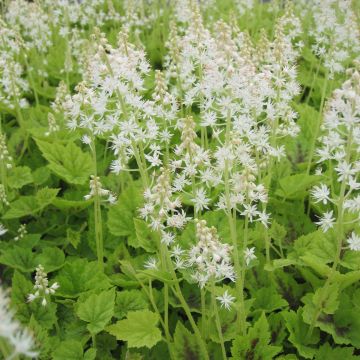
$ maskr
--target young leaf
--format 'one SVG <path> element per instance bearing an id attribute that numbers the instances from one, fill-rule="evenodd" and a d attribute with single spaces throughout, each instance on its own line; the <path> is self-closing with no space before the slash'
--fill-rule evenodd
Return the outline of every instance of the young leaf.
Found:
<path id="1" fill-rule="evenodd" d="M 94 335 L 102 331 L 111 319 L 114 313 L 115 292 L 114 288 L 108 291 L 104 291 L 99 294 L 93 294 L 88 297 L 85 301 L 79 304 L 77 310 L 77 314 L 81 320 L 85 321 L 88 323 L 87 327 L 90 333 Z"/>
<path id="2" fill-rule="evenodd" d="M 161 340 L 161 333 L 157 326 L 159 319 L 158 315 L 148 310 L 140 310 L 142 311 L 128 312 L 127 319 L 118 321 L 116 324 L 108 326 L 107 331 L 119 340 L 126 341 L 128 342 L 128 347 L 146 347 L 151 348 Z"/>

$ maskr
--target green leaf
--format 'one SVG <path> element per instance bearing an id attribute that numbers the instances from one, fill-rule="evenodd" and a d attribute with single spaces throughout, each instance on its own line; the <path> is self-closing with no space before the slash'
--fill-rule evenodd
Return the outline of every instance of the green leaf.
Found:
<path id="1" fill-rule="evenodd" d="M 308 175 L 304 173 L 300 173 L 302 174 L 298 174 L 287 176 L 279 180 L 279 187 L 276 191 L 276 195 L 284 197 L 288 199 L 301 199 L 305 197 L 307 193 L 308 188 L 317 183 L 322 179 L 322 176 L 316 175 Z"/>
<path id="2" fill-rule="evenodd" d="M 158 245 L 160 242 L 159 235 L 158 233 L 151 230 L 149 226 L 145 221 L 138 219 L 134 219 L 134 225 L 139 247 L 141 247 L 148 252 L 156 252 Z"/>
<path id="3" fill-rule="evenodd" d="M 315 360 L 324 360 L 335 359 L 350 360 L 355 359 L 353 360 L 359 359 L 359 357 L 354 355 L 353 356 L 354 348 L 350 347 L 332 347 L 327 343 L 325 343 L 317 352 L 315 358 Z"/>
<path id="4" fill-rule="evenodd" d="M 242 360 L 250 358 L 254 359 L 271 360 L 281 351 L 280 347 L 269 345 L 270 341 L 271 335 L 270 336 L 269 326 L 264 313 L 260 317 L 253 327 L 250 328 L 245 336 L 238 335 L 233 342 L 231 350 L 232 355 L 235 360 Z"/>
<path id="5" fill-rule="evenodd" d="M 38 207 L 41 209 L 51 204 L 56 197 L 60 189 L 54 189 L 46 187 L 39 190 L 36 195 L 36 199 Z"/>
<path id="6" fill-rule="evenodd" d="M 36 196 L 23 196 L 16 200 L 10 204 L 10 208 L 3 217 L 5 219 L 11 219 L 18 218 L 29 215 L 33 215 L 40 211 L 52 203 L 60 189 L 55 189 L 43 188 L 37 192 Z"/>
<path id="7" fill-rule="evenodd" d="M 148 303 L 142 293 L 138 290 L 123 290 L 120 292 L 116 292 L 115 315 L 118 319 L 124 318 L 129 311 L 134 311 L 139 310 L 148 309 Z"/>
<path id="8" fill-rule="evenodd" d="M 313 304 L 323 312 L 327 314 L 334 314 L 338 308 L 339 304 L 338 298 L 339 292 L 339 285 L 335 283 L 319 288 L 315 292 L 313 296 Z"/>
<path id="9" fill-rule="evenodd" d="M 49 168 L 59 177 L 72 184 L 84 184 L 89 178 L 93 170 L 92 160 L 90 154 L 84 152 L 72 142 L 70 142 L 66 145 L 61 144 L 60 142 L 56 143 L 50 143 L 40 140 L 36 140 L 36 142 L 43 155 L 49 163 Z"/>
<path id="10" fill-rule="evenodd" d="M 66 340 L 60 343 L 60 344 L 53 353 L 53 355 L 52 359 L 55 360 L 79 360 L 83 359 L 83 350 L 82 346 L 79 342 L 72 340 Z"/>
<path id="11" fill-rule="evenodd" d="M 18 166 L 20 167 L 15 167 L 10 170 L 8 176 L 7 183 L 11 188 L 18 189 L 22 188 L 25 185 L 33 182 L 33 178 L 31 174 L 31 170 L 29 167 L 23 166 Z"/>
<path id="12" fill-rule="evenodd" d="M 114 288 L 108 291 L 104 291 L 99 294 L 93 294 L 88 297 L 85 301 L 78 304 L 77 313 L 80 319 L 88 323 L 87 327 L 89 331 L 93 335 L 98 333 L 104 329 L 111 319 L 114 313 L 115 292 Z"/>
<path id="13" fill-rule="evenodd" d="M 302 319 L 302 309 L 299 309 L 296 314 L 294 311 L 282 312 L 286 327 L 290 334 L 288 339 L 296 348 L 301 356 L 305 358 L 312 359 L 316 351 L 316 347 L 309 346 L 318 344 L 319 340 L 319 333 L 318 329 L 314 329 L 312 335 L 308 338 L 309 325 L 305 324 Z"/>
<path id="14" fill-rule="evenodd" d="M 81 234 L 79 231 L 75 231 L 70 228 L 68 228 L 67 231 L 67 240 L 76 250 L 81 240 Z"/>
<path id="15" fill-rule="evenodd" d="M 116 324 L 107 327 L 107 331 L 119 340 L 126 341 L 128 342 L 128 347 L 146 347 L 151 348 L 161 340 L 161 333 L 157 326 L 159 319 L 158 315 L 148 310 L 140 310 L 142 311 L 129 312 L 126 320 L 119 320 Z"/>
<path id="16" fill-rule="evenodd" d="M 64 264 L 65 260 L 65 256 L 63 251 L 56 247 L 47 247 L 43 249 L 41 254 L 39 254 L 36 258 L 36 263 L 39 264 L 43 265 L 45 270 L 47 273 L 52 272 L 61 268 Z"/>
<path id="17" fill-rule="evenodd" d="M 19 247 L 20 246 L 15 246 L 12 248 L 8 249 L 3 253 L 1 254 L 0 259 L 0 263 L 8 266 L 14 269 L 19 270 L 23 272 L 32 272 L 38 264 L 35 259 L 35 254 L 31 250 L 31 249 Z"/>
<path id="18" fill-rule="evenodd" d="M 84 354 L 84 355 L 83 359 L 86 360 L 95 360 L 97 352 L 97 350 L 93 348 L 91 348 L 87 350 Z"/>
<path id="19" fill-rule="evenodd" d="M 284 307 L 288 306 L 287 300 L 285 300 L 277 293 L 275 288 L 271 287 L 265 287 L 258 289 L 254 295 L 255 299 L 254 305 L 253 305 L 256 311 L 260 311 L 265 310 L 263 311 L 271 312 Z"/>
<path id="20" fill-rule="evenodd" d="M 174 341 L 173 350 L 176 360 L 202 360 L 201 354 L 201 350 L 198 344 L 194 335 L 178 320 L 176 327 L 174 335 Z"/>
<path id="21" fill-rule="evenodd" d="M 129 236 L 131 241 L 130 245 L 138 247 L 133 218 L 137 216 L 138 208 L 140 207 L 142 200 L 141 192 L 140 187 L 135 183 L 133 183 L 125 189 L 119 196 L 118 200 L 116 204 L 110 208 L 108 215 L 108 221 L 107 223 L 109 231 L 114 235 L 119 236 Z"/>
<path id="22" fill-rule="evenodd" d="M 92 289 L 102 289 L 104 290 L 110 288 L 110 283 L 108 278 L 101 270 L 97 262 L 89 262 L 85 259 L 76 259 L 70 261 L 68 260 L 60 271 L 56 279 L 60 286 L 60 287 L 57 291 L 57 295 L 70 298 L 78 297 L 82 293 Z"/>

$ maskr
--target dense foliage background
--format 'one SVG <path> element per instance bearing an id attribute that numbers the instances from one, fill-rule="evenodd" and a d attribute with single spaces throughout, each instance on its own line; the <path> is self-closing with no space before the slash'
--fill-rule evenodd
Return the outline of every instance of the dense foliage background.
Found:
<path id="1" fill-rule="evenodd" d="M 259 359 L 354 359 L 360 356 L 360 182 L 360 2 L 347 0 L 312 0 L 259 2 L 255 0 L 40 0 L 36 1 L 6 0 L 1 3 L 0 36 L 0 238 L 0 357 L 6 359 L 32 358 L 61 360 L 94 359 Z"/>

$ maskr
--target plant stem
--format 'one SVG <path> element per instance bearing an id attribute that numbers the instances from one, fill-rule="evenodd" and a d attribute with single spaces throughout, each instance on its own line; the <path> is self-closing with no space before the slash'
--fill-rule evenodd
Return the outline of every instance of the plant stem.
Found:
<path id="1" fill-rule="evenodd" d="M 226 349 L 225 350 L 224 340 L 222 332 L 221 323 L 215 296 L 215 283 L 213 279 L 212 284 L 212 289 L 211 294 L 212 298 L 212 302 L 215 315 L 216 325 L 220 341 L 222 351 L 223 359 L 226 360 L 227 360 Z"/>
<path id="2" fill-rule="evenodd" d="M 316 143 L 319 133 L 322 121 L 323 108 L 325 99 L 328 80 L 328 74 L 326 73 L 325 81 L 324 82 L 322 91 L 321 100 L 319 111 L 319 115 L 316 124 L 315 132 L 313 137 L 312 139 L 309 156 L 306 174 L 310 174 L 311 167 Z"/>
<path id="3" fill-rule="evenodd" d="M 207 350 L 206 345 L 204 341 L 192 315 L 189 307 L 184 298 L 174 269 L 172 263 L 168 250 L 166 248 L 166 253 L 168 264 L 168 266 L 174 282 L 174 287 L 173 291 L 179 300 L 183 309 L 184 310 L 193 330 L 196 338 L 203 354 L 205 360 L 209 360 L 209 356 Z"/>
<path id="4" fill-rule="evenodd" d="M 207 337 L 206 331 L 207 325 L 206 302 L 206 297 L 205 299 L 206 294 L 205 290 L 202 288 L 200 289 L 201 303 L 202 322 L 202 324 L 201 331 L 203 340 L 204 339 L 205 341 Z"/>
<path id="5" fill-rule="evenodd" d="M 100 197 L 97 190 L 94 199 L 94 218 L 95 236 L 97 253 L 98 263 L 102 271 L 104 267 L 103 254 L 103 242 L 102 219 Z M 95 141 L 92 141 L 92 148 L 91 146 L 93 158 L 94 176 L 95 181 L 97 182 L 97 165 L 96 146 Z M 98 188 L 98 185 L 95 186 Z"/>

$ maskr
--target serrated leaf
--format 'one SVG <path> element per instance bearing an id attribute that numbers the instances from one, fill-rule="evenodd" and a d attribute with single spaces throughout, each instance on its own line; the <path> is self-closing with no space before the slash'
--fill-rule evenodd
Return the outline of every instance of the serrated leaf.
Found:
<path id="1" fill-rule="evenodd" d="M 133 220 L 138 214 L 137 213 L 142 201 L 141 191 L 139 187 L 134 183 L 133 183 L 125 189 L 119 196 L 116 204 L 110 208 L 108 215 L 108 221 L 107 223 L 109 231 L 114 235 L 119 236 L 128 236 L 131 238 L 136 240 L 135 230 L 135 226 Z M 137 245 L 137 241 L 134 242 L 129 245 L 135 246 Z"/>
<path id="2" fill-rule="evenodd" d="M 47 273 L 52 272 L 61 268 L 64 264 L 65 260 L 65 256 L 63 251 L 56 247 L 47 247 L 43 249 L 41 254 L 39 254 L 36 258 L 36 263 L 39 264 L 43 265 L 45 270 Z"/>
<path id="3" fill-rule="evenodd" d="M 104 329 L 111 319 L 114 313 L 115 294 L 115 290 L 112 289 L 108 291 L 104 291 L 99 294 L 93 294 L 88 297 L 85 301 L 78 304 L 77 312 L 76 312 L 80 319 L 87 322 L 87 327 L 90 333 L 94 335 L 98 333 Z"/>
<path id="4" fill-rule="evenodd" d="M 79 231 L 75 231 L 69 228 L 67 230 L 67 240 L 76 250 L 79 244 L 81 239 L 81 235 Z"/>
<path id="5" fill-rule="evenodd" d="M 289 340 L 296 348 L 301 356 L 302 356 L 311 360 L 316 352 L 316 346 L 312 347 L 309 345 L 316 345 L 319 341 L 319 333 L 318 329 L 315 329 L 310 337 L 308 336 L 309 326 L 303 322 L 302 317 L 302 308 L 295 313 L 294 311 L 282 312 L 286 327 L 289 332 Z"/>
<path id="6" fill-rule="evenodd" d="M 324 360 L 335 359 L 350 360 L 355 359 L 353 360 L 359 359 L 359 357 L 354 355 L 353 356 L 354 348 L 350 347 L 332 347 L 327 343 L 320 347 L 320 348 L 317 352 L 315 358 L 315 360 Z"/>
<path id="7" fill-rule="evenodd" d="M 23 187 L 23 186 L 33 182 L 33 178 L 31 174 L 31 170 L 29 167 L 25 166 L 21 166 L 13 168 L 9 171 L 7 182 L 10 188 L 19 189 Z"/>
<path id="8" fill-rule="evenodd" d="M 288 199 L 300 199 L 304 198 L 309 187 L 319 182 L 323 177 L 319 175 L 308 175 L 305 173 L 298 174 L 287 176 L 279 180 L 279 187 L 277 191 L 276 190 L 276 195 L 284 197 Z"/>
<path id="9" fill-rule="evenodd" d="M 35 196 L 23 196 L 16 200 L 10 204 L 10 208 L 3 217 L 5 219 L 11 219 L 18 218 L 29 215 L 33 215 L 40 211 L 52 203 L 60 189 L 54 189 L 44 188 L 39 190 Z"/>
<path id="10" fill-rule="evenodd" d="M 128 312 L 127 319 L 118 321 L 116 324 L 107 327 L 107 331 L 119 340 L 126 341 L 128 342 L 128 347 L 146 347 L 151 348 L 161 340 L 161 333 L 157 326 L 159 319 L 158 315 L 148 310 L 140 310 L 142 311 Z"/>
<path id="11" fill-rule="evenodd" d="M 14 246 L 14 247 L 7 250 L 1 254 L 0 259 L 0 263 L 8 266 L 14 269 L 19 270 L 23 272 L 32 272 L 38 264 L 35 259 L 35 254 L 28 248 L 23 248 L 18 246 Z"/>
<path id="12" fill-rule="evenodd" d="M 263 311 L 271 312 L 284 307 L 288 306 L 288 304 L 276 291 L 273 287 L 264 287 L 259 289 L 258 289 L 254 295 L 255 298 L 254 307 L 256 311 L 260 311 L 265 310 Z"/>
<path id="13" fill-rule="evenodd" d="M 82 346 L 79 342 L 72 340 L 66 340 L 62 342 L 61 342 L 59 346 L 57 347 L 53 353 L 53 355 L 52 359 L 55 360 L 79 360 L 83 359 L 83 350 Z"/>
<path id="14" fill-rule="evenodd" d="M 270 345 L 270 335 L 269 326 L 264 313 L 262 314 L 253 327 L 250 328 L 245 336 L 238 335 L 233 342 L 231 350 L 234 360 L 242 360 L 250 357 L 256 359 L 271 360 L 281 351 L 281 347 Z"/>
<path id="15" fill-rule="evenodd" d="M 72 184 L 84 184 L 89 178 L 93 170 L 92 160 L 90 154 L 84 152 L 72 142 L 70 142 L 65 145 L 59 142 L 57 143 L 50 143 L 37 139 L 36 142 L 43 155 L 49 163 L 49 168 L 59 177 Z"/>
<path id="16" fill-rule="evenodd" d="M 339 304 L 338 298 L 339 294 L 339 285 L 335 283 L 317 289 L 314 294 L 312 300 L 315 306 L 319 309 L 326 314 L 334 314 L 338 308 Z"/>
<path id="17" fill-rule="evenodd" d="M 190 360 L 188 359 L 197 360 L 202 360 L 201 354 L 201 350 L 196 340 L 196 337 L 178 320 L 176 327 L 174 335 L 174 340 L 173 351 L 176 359 L 181 360 Z"/>
<path id="18" fill-rule="evenodd" d="M 145 221 L 138 219 L 133 219 L 134 223 L 136 235 L 138 241 L 138 245 L 142 248 L 148 252 L 156 252 L 158 245 L 160 242 L 159 235 L 158 233 L 151 230 L 149 226 Z"/>
<path id="19" fill-rule="evenodd" d="M 97 262 L 89 262 L 85 259 L 76 259 L 71 261 L 66 262 L 63 268 L 60 270 L 56 280 L 59 283 L 60 287 L 57 291 L 57 295 L 70 298 L 78 297 L 82 293 L 91 289 L 106 289 L 110 288 L 110 283 L 108 278 L 101 270 Z"/>
<path id="20" fill-rule="evenodd" d="M 129 311 L 134 311 L 139 310 L 148 309 L 148 303 L 142 293 L 138 290 L 122 290 L 121 292 L 117 292 L 116 295 L 115 311 L 114 315 L 119 319 L 124 318 Z"/>

